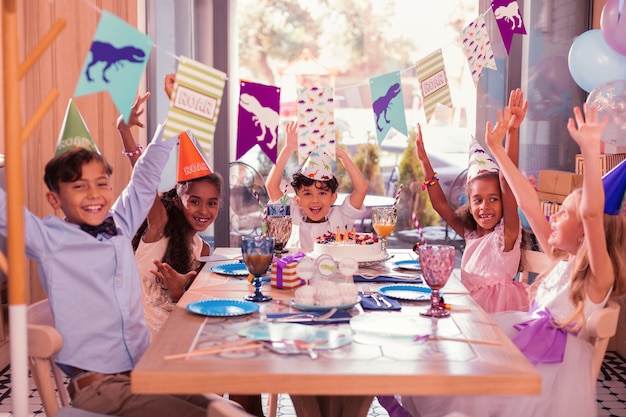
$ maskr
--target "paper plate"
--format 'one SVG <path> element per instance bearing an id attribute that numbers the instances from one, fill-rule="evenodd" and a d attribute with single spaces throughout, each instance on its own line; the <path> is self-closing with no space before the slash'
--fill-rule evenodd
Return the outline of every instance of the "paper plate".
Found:
<path id="1" fill-rule="evenodd" d="M 419 260 L 403 260 L 395 262 L 394 261 L 393 265 L 398 268 L 408 270 L 414 270 L 418 271 L 421 270 L 420 264 Z"/>
<path id="2" fill-rule="evenodd" d="M 230 263 L 218 265 L 214 266 L 210 268 L 211 271 L 219 274 L 233 276 L 247 276 L 249 273 L 245 264 L 240 262 Z"/>
<path id="3" fill-rule="evenodd" d="M 187 305 L 187 310 L 191 312 L 199 315 L 224 317 L 237 316 L 249 314 L 259 310 L 259 305 L 253 302 L 239 300 L 217 299 L 213 300 L 205 300 L 193 302 Z"/>
<path id="4" fill-rule="evenodd" d="M 335 349 L 351 342 L 352 338 L 350 333 L 343 333 L 339 331 L 301 324 L 287 323 L 265 323 L 246 328 L 239 331 L 238 334 L 248 339 L 257 340 L 272 340 L 276 341 L 283 340 L 299 340 L 311 343 L 327 341 L 326 343 L 315 347 L 315 349 Z"/>
<path id="5" fill-rule="evenodd" d="M 392 285 L 390 286 L 381 287 L 378 291 L 379 293 L 389 297 L 402 300 L 417 301 L 426 301 L 431 299 L 431 295 L 432 291 L 430 288 L 413 285 Z"/>
<path id="6" fill-rule="evenodd" d="M 293 307 L 303 311 L 325 312 L 335 308 L 338 310 L 346 310 L 351 308 L 361 301 L 358 295 L 356 301 L 350 303 L 332 306 L 305 305 L 294 303 L 296 302 L 292 299 L 291 303 Z"/>

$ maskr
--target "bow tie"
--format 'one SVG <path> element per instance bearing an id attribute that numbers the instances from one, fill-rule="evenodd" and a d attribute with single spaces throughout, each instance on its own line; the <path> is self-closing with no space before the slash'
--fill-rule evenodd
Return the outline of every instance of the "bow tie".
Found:
<path id="1" fill-rule="evenodd" d="M 85 231 L 95 237 L 99 234 L 104 233 L 102 234 L 107 234 L 110 236 L 114 236 L 118 234 L 116 228 L 115 223 L 112 217 L 107 217 L 102 224 L 95 226 L 84 224 L 80 225 L 81 230 Z"/>

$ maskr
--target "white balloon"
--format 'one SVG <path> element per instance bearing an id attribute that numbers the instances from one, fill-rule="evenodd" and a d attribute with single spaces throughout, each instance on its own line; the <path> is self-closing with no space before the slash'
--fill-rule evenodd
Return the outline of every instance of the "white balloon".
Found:
<path id="1" fill-rule="evenodd" d="M 604 130 L 602 139 L 605 143 L 617 146 L 622 146 L 626 145 L 626 80 L 613 80 L 601 84 L 594 88 L 587 99 L 587 103 L 597 107 L 600 118 L 607 116 L 609 120 L 607 125 Z"/>

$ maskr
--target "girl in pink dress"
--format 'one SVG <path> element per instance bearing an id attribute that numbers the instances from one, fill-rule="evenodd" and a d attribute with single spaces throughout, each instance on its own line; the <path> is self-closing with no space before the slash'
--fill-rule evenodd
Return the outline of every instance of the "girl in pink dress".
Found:
<path id="1" fill-rule="evenodd" d="M 514 281 L 520 264 L 521 225 L 514 196 L 495 163 L 475 140 L 471 146 L 466 189 L 469 202 L 455 211 L 448 201 L 438 182 L 438 178 L 431 165 L 425 150 L 419 123 L 416 141 L 416 152 L 426 179 L 422 188 L 428 191 L 433 207 L 447 224 L 460 235 L 464 236 L 466 244 L 461 264 L 461 280 L 472 296 L 485 311 L 490 312 L 513 310 L 527 311 L 529 306 L 527 284 Z M 504 122 L 508 126 L 506 145 L 507 154 L 517 165 L 518 155 L 518 139 L 519 127 L 525 116 L 528 104 L 519 88 L 511 92 L 509 103 L 504 112 Z"/>

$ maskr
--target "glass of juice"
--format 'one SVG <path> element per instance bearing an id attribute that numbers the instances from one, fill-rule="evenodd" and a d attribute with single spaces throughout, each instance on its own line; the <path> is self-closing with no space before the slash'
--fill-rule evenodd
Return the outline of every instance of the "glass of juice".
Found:
<path id="1" fill-rule="evenodd" d="M 386 251 L 387 239 L 390 236 L 394 229 L 397 221 L 397 215 L 395 207 L 374 207 L 372 210 L 372 225 L 376 233 L 381 240 L 382 251 Z"/>

